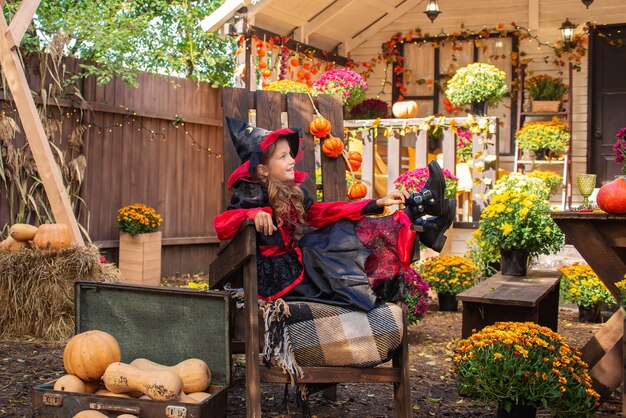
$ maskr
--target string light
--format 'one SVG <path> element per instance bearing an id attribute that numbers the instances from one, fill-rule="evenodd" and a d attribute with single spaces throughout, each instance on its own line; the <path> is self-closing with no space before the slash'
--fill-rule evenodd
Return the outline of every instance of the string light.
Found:
<path id="1" fill-rule="evenodd" d="M 105 132 L 112 133 L 114 128 L 123 127 L 126 125 L 135 125 L 137 113 L 126 107 L 121 122 L 114 122 L 110 125 L 100 125 L 94 122 L 87 122 L 86 127 L 95 131 L 99 134 Z M 189 130 L 185 128 L 184 135 L 190 139 L 190 146 L 195 148 L 199 152 L 204 151 L 209 157 L 222 158 L 224 155 L 200 144 Z M 155 139 L 165 142 L 167 137 L 164 133 L 153 130 L 142 125 L 136 128 L 136 132 L 148 132 L 150 142 L 154 142 Z M 72 108 L 72 111 L 65 111 L 65 119 L 73 118 L 77 123 L 81 123 L 81 118 L 75 115 L 82 115 L 83 109 Z M 185 122 L 179 115 L 175 115 L 174 119 L 171 123 L 177 129 L 182 126 L 185 127 Z M 63 114 L 58 118 L 47 118 L 50 120 L 59 120 L 63 119 Z M 13 108 L 14 117 L 17 117 L 17 109 Z M 165 127 L 160 130 L 165 131 Z"/>

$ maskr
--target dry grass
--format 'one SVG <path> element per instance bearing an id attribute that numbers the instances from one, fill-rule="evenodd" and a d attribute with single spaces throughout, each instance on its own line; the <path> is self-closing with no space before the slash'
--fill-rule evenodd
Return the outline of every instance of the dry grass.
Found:
<path id="1" fill-rule="evenodd" d="M 78 280 L 91 280 L 105 282 L 119 281 L 121 277 L 119 271 L 113 264 L 100 264 L 98 248 L 92 245 L 83 247 L 76 246 L 56 252 L 47 253 L 38 250 L 26 249 L 13 253 L 0 251 L 0 302 L 0 339 L 28 336 L 49 340 L 58 340 L 67 338 L 74 333 L 74 283 Z"/>

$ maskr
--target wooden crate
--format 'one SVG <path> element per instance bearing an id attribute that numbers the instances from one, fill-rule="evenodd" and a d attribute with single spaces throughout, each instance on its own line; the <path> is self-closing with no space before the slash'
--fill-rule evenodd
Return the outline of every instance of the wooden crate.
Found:
<path id="1" fill-rule="evenodd" d="M 112 418 L 126 412 L 141 417 L 221 418 L 226 416 L 228 391 L 231 374 L 231 356 L 229 334 L 230 297 L 224 292 L 206 292 L 198 290 L 113 283 L 77 282 L 75 297 L 76 333 L 98 329 L 106 332 L 117 338 L 122 354 L 122 362 L 129 363 L 136 358 L 145 358 L 167 365 L 173 365 L 188 358 L 199 358 L 207 363 L 212 374 L 212 396 L 200 403 L 193 404 L 176 401 L 159 401 L 130 398 L 118 398 L 100 395 L 54 391 L 52 382 L 37 386 L 32 391 L 33 416 L 42 417 L 64 418 L 71 417 L 83 410 L 96 410 Z"/>
<path id="2" fill-rule="evenodd" d="M 560 107 L 560 101 L 533 100 L 531 103 L 532 111 L 534 113 L 551 113 L 558 112 Z"/>
<path id="3" fill-rule="evenodd" d="M 119 268 L 123 277 L 123 281 L 129 283 L 151 285 L 159 286 L 161 277 L 161 252 L 162 232 L 158 231 L 153 233 L 137 234 L 134 235 L 120 231 L 119 261 Z"/>

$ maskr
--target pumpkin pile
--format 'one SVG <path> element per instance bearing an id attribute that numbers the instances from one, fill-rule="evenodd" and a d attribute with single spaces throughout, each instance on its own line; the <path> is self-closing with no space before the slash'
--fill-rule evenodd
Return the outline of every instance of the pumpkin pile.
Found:
<path id="1" fill-rule="evenodd" d="M 103 331 L 91 330 L 73 336 L 66 345 L 63 355 L 64 367 L 68 374 L 57 379 L 53 390 L 80 393 L 87 393 L 105 396 L 199 403 L 211 396 L 210 390 L 211 373 L 207 364 L 201 359 L 187 359 L 173 366 L 165 366 L 140 357 L 129 364 L 121 363 L 121 353 L 119 345 L 113 336 Z M 94 415 L 85 415 L 88 411 L 82 411 L 75 416 L 87 418 Z"/>
<path id="2" fill-rule="evenodd" d="M 11 252 L 16 252 L 25 248 L 36 248 L 43 251 L 57 251 L 69 247 L 72 242 L 72 237 L 69 228 L 64 224 L 43 224 L 38 227 L 27 224 L 18 223 L 11 226 L 9 230 L 9 235 L 4 241 L 0 242 L 0 250 Z"/>

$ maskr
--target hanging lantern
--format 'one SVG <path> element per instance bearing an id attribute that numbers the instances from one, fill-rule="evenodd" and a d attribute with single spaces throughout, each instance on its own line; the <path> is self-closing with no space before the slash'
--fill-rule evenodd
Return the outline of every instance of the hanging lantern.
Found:
<path id="1" fill-rule="evenodd" d="M 563 44 L 567 46 L 571 46 L 576 25 L 571 22 L 570 22 L 568 18 L 565 19 L 567 20 L 563 22 L 561 27 L 559 28 L 561 31 L 561 38 L 563 42 Z"/>
<path id="2" fill-rule="evenodd" d="M 587 10 L 591 4 L 592 4 L 594 0 L 582 0 L 582 3 L 586 6 Z"/>
<path id="3" fill-rule="evenodd" d="M 441 12 L 439 8 L 438 1 L 439 0 L 429 0 L 424 13 L 428 16 L 432 23 Z"/>

